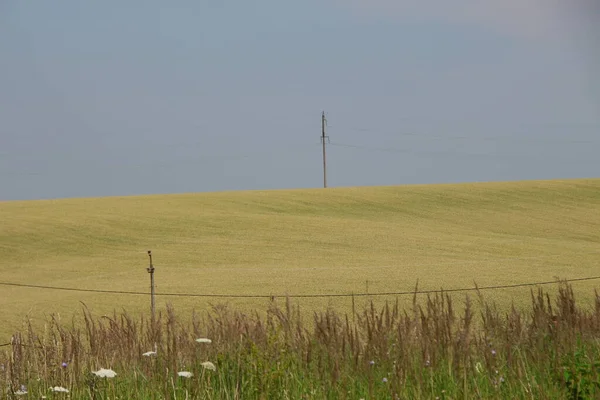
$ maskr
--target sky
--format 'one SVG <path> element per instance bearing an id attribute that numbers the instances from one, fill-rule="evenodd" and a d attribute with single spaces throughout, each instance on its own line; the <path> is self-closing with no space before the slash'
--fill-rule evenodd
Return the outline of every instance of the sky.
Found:
<path id="1" fill-rule="evenodd" d="M 305 0 L 298 2 L 280 0 L 128 1 L 81 2 L 75 1 L 30 2 L 3 0 L 0 9 L 0 200 L 88 197 L 237 190 L 322 187 L 321 111 L 326 112 L 328 180 L 329 187 L 600 177 L 600 4 L 595 0 L 429 0 Z"/>

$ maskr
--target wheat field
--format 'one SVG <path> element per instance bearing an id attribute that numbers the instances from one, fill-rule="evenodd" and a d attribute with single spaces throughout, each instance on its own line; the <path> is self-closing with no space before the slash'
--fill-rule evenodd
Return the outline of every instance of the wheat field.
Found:
<path id="1" fill-rule="evenodd" d="M 158 310 L 170 302 L 180 311 L 200 310 L 225 301 L 236 307 L 251 309 L 264 307 L 269 299 L 226 299 L 215 297 L 167 297 L 159 293 L 246 295 L 288 295 L 400 292 L 413 290 L 417 281 L 420 289 L 445 289 L 548 281 L 600 275 L 600 179 L 567 180 L 293 190 L 256 191 L 0 202 L 0 282 L 88 289 L 149 292 L 148 250 L 153 250 Z M 42 322 L 49 313 L 68 320 L 81 306 L 81 301 L 98 314 L 125 308 L 128 312 L 148 312 L 149 296 L 78 292 L 0 285 L 0 342 L 8 340 L 12 331 L 20 327 L 26 317 Z M 486 298 L 504 304 L 524 304 L 530 302 L 530 287 L 483 291 Z M 340 308 L 352 306 L 349 297 L 293 298 L 305 309 L 328 306 Z M 600 280 L 573 283 L 582 302 L 592 295 Z M 367 301 L 370 297 L 358 297 L 356 301 Z"/>

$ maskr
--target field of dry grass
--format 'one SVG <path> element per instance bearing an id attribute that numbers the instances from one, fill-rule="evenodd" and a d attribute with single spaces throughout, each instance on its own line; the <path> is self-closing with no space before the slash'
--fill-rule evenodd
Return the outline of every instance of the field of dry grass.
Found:
<path id="1" fill-rule="evenodd" d="M 144 291 L 149 287 L 146 250 L 152 249 L 156 270 L 157 292 L 213 294 L 305 294 L 366 292 L 404 291 L 413 289 L 418 279 L 420 289 L 450 288 L 509 284 L 600 275 L 600 179 L 437 185 L 238 192 L 7 202 L 0 202 L 0 282 L 97 289 Z M 98 294 L 0 286 L 0 342 L 29 315 L 34 321 L 53 311 L 68 319 L 84 301 L 96 314 L 123 307 L 132 312 L 149 310 L 149 299 L 144 296 Z M 158 297 L 158 308 L 170 301 L 180 311 L 205 308 L 207 304 L 224 301 L 218 298 Z M 486 298 L 506 304 L 514 299 L 519 305 L 529 303 L 529 287 L 485 292 Z M 295 299 L 305 309 L 327 305 L 349 308 L 349 298 Z M 247 308 L 266 308 L 267 300 L 229 300 L 232 305 Z M 583 302 L 600 281 L 573 284 Z"/>

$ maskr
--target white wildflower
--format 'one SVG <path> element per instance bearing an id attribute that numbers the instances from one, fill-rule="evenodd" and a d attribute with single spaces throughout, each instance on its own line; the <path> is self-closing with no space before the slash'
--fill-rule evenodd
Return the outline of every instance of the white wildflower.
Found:
<path id="1" fill-rule="evenodd" d="M 191 378 L 193 375 L 194 374 L 188 371 L 180 371 L 179 373 L 178 371 L 178 376 L 187 378 Z"/>
<path id="2" fill-rule="evenodd" d="M 113 371 L 114 370 L 101 368 L 100 370 L 96 371 L 92 371 L 92 373 L 99 377 L 104 378 L 104 377 L 109 378 L 114 378 L 117 374 Z"/>
<path id="3" fill-rule="evenodd" d="M 208 343 L 208 344 L 212 343 L 212 340 L 207 338 L 199 338 L 195 340 L 197 341 L 195 342 L 202 343 Z"/>
<path id="4" fill-rule="evenodd" d="M 206 361 L 200 364 L 204 367 L 203 368 L 215 371 L 216 370 L 216 366 L 211 362 L 210 361 Z"/>
<path id="5" fill-rule="evenodd" d="M 69 390 L 63 387 L 57 386 L 49 388 L 51 391 L 56 392 L 69 393 Z"/>
<path id="6" fill-rule="evenodd" d="M 157 352 L 155 351 L 149 351 L 144 353 L 141 355 L 148 357 L 157 355 Z"/>

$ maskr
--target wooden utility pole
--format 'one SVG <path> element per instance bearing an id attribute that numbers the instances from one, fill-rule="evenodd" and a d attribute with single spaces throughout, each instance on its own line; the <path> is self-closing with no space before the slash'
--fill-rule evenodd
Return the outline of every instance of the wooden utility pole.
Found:
<path id="1" fill-rule="evenodd" d="M 154 275 L 154 271 L 155 269 L 152 262 L 152 255 L 150 250 L 148 250 L 149 262 L 149 266 L 147 270 L 150 275 L 151 287 L 151 312 L 152 324 L 154 327 L 155 319 L 155 294 Z"/>
<path id="2" fill-rule="evenodd" d="M 326 140 L 328 140 L 328 136 L 326 136 L 326 126 L 327 122 L 326 120 L 325 113 L 323 110 L 322 115 L 322 134 L 321 138 L 323 149 L 323 182 L 324 188 L 327 188 L 327 176 L 326 155 Z"/>

